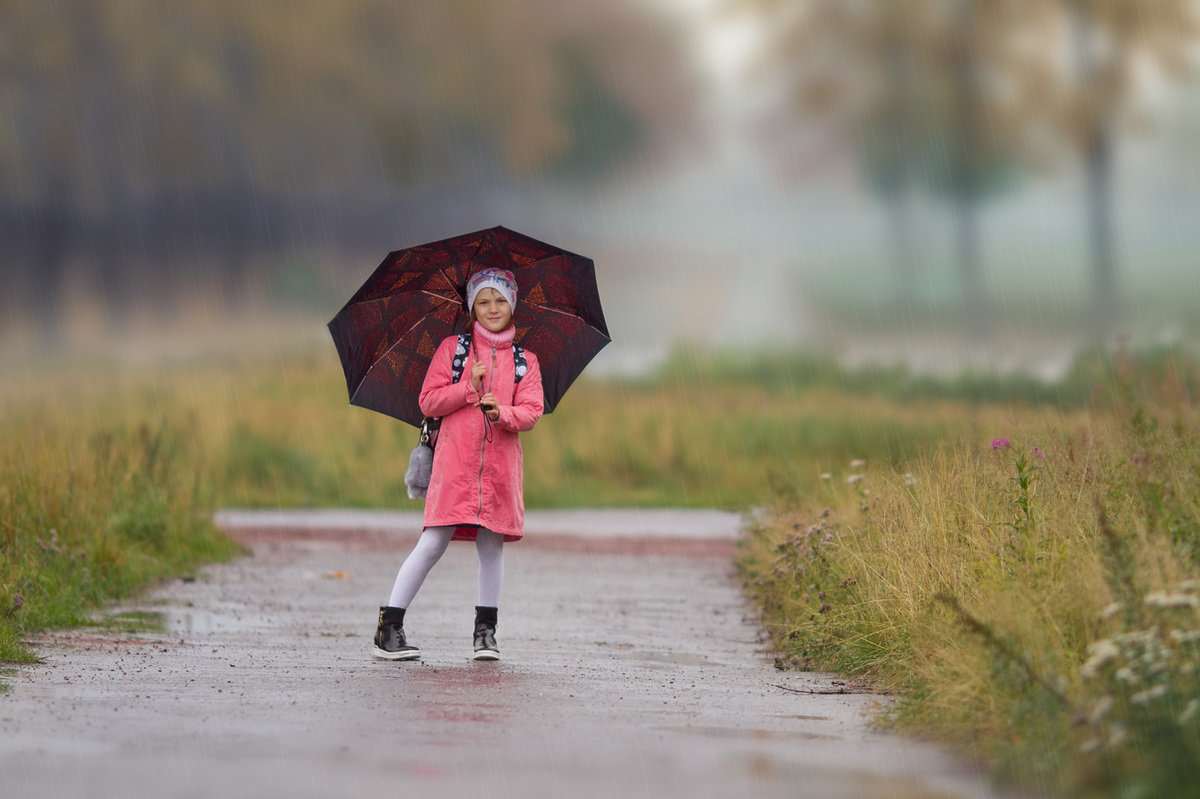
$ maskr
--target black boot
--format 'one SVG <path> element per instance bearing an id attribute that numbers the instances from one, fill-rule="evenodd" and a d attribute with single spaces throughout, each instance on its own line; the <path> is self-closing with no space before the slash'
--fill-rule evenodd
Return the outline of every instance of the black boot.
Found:
<path id="1" fill-rule="evenodd" d="M 484 607 L 476 606 L 476 612 L 474 636 L 474 651 L 473 660 L 498 660 L 500 656 L 495 637 L 498 609 L 494 607 Z"/>
<path id="2" fill-rule="evenodd" d="M 403 626 L 405 608 L 380 607 L 378 625 L 374 640 L 374 657 L 390 660 L 412 660 L 420 657 L 420 651 L 418 647 L 407 644 Z"/>

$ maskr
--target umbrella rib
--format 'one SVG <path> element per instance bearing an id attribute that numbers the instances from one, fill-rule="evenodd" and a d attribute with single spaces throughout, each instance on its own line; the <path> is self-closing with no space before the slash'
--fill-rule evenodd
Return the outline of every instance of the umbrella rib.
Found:
<path id="1" fill-rule="evenodd" d="M 480 239 L 475 251 L 470 258 L 458 262 L 468 264 L 467 271 L 471 271 L 469 265 L 474 264 L 480 252 L 484 246 L 484 240 L 490 232 L 490 230 L 481 231 Z M 453 286 L 457 285 L 452 275 L 445 269 L 439 270 L 449 285 Z M 465 292 L 466 286 L 464 282 L 463 291 L 463 300 L 464 308 L 466 305 Z M 466 307 L 467 312 L 470 313 L 471 309 Z"/>
<path id="2" fill-rule="evenodd" d="M 577 313 L 522 300 L 520 301 L 530 307 L 545 313 L 552 313 L 582 320 L 591 328 L 602 334 L 608 336 L 602 330 L 589 320 Z"/>
<path id="3" fill-rule="evenodd" d="M 411 325 L 401 335 L 397 336 L 390 346 L 385 349 L 378 357 L 372 360 L 367 370 L 368 372 L 383 360 L 386 355 L 398 346 L 399 342 L 407 333 L 420 326 L 424 320 L 418 317 L 418 320 Z M 422 290 L 420 293 L 426 294 L 443 300 L 449 302 L 443 295 L 434 292 Z M 357 395 L 357 387 L 355 393 Z"/>
<path id="4" fill-rule="evenodd" d="M 583 318 L 578 314 L 573 312 L 536 303 L 533 303 L 523 299 L 520 302 L 530 307 L 538 310 L 542 312 L 553 313 L 568 316 L 573 316 Z"/>
<path id="5" fill-rule="evenodd" d="M 411 293 L 414 294 L 422 294 L 452 303 L 456 300 L 451 299 L 444 293 L 422 288 Z M 376 297 L 363 300 L 353 303 L 353 307 L 366 306 L 372 304 L 383 303 L 393 298 L 392 294 L 384 296 Z"/>

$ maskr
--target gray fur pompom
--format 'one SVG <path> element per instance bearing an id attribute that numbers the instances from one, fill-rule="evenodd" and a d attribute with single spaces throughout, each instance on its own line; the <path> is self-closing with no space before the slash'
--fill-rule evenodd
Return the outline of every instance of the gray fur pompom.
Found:
<path id="1" fill-rule="evenodd" d="M 422 444 L 415 447 L 410 454 L 409 464 L 404 477 L 409 499 L 425 499 L 430 481 L 432 470 L 433 450 L 428 446 Z"/>

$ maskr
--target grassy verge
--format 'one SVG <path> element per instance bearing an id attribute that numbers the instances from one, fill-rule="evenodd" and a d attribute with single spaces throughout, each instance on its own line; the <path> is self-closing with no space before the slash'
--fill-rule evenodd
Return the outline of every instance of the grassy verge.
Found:
<path id="1" fill-rule="evenodd" d="M 1077 410 L 1018 410 L 1005 420 L 958 431 L 940 446 L 899 464 L 831 462 L 828 480 L 776 505 L 769 520 L 748 539 L 739 555 L 739 566 L 785 663 L 867 676 L 899 698 L 884 721 L 907 731 L 938 737 L 991 764 L 999 778 L 1030 788 L 1083 796 L 1185 796 L 1200 780 L 1200 559 L 1200 419 L 1196 418 L 1196 367 L 1169 359 L 1160 367 L 1123 365 L 1108 400 Z"/>
<path id="2" fill-rule="evenodd" d="M 767 502 L 775 493 L 817 474 L 830 458 L 858 456 L 891 461 L 914 455 L 944 437 L 952 426 L 967 424 L 980 413 L 976 405 L 925 391 L 920 400 L 832 383 L 782 386 L 767 363 L 758 373 L 733 372 L 722 359 L 692 357 L 687 371 L 659 375 L 651 382 L 583 380 L 574 386 L 557 409 L 524 438 L 526 503 L 531 507 L 642 506 L 714 506 L 738 509 Z M 186 370 L 160 370 L 127 380 L 119 393 L 134 405 L 187 420 L 189 434 L 205 444 L 216 501 L 227 507 L 289 507 L 320 506 L 420 508 L 420 503 L 408 500 L 402 479 L 416 435 L 414 428 L 347 403 L 345 384 L 331 348 L 301 355 L 236 363 L 195 364 Z"/>
<path id="3" fill-rule="evenodd" d="M 113 598 L 127 596 L 164 577 L 187 575 L 199 564 L 231 557 L 238 546 L 214 529 L 211 520 L 214 489 L 203 467 L 204 457 L 181 421 L 166 419 L 136 423 L 123 414 L 105 413 L 75 397 L 56 402 L 4 402 L 2 434 L 6 456 L 0 467 L 0 662 L 29 662 L 34 656 L 22 641 L 36 631 L 84 624 L 95 610 Z"/>

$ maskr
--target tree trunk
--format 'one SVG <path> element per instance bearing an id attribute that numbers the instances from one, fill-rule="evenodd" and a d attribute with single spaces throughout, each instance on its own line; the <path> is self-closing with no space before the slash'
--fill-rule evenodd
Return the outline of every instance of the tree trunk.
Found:
<path id="1" fill-rule="evenodd" d="M 1114 133 L 1104 104 L 1086 108 L 1086 137 L 1084 143 L 1084 161 L 1087 198 L 1088 235 L 1092 261 L 1092 288 L 1093 300 L 1091 334 L 1100 342 L 1105 342 L 1120 324 L 1116 264 L 1113 242 L 1112 180 L 1114 153 Z M 1121 40 L 1110 46 L 1112 51 L 1099 58 L 1089 36 L 1097 24 L 1090 5 L 1082 0 L 1074 0 L 1071 5 L 1076 66 L 1082 87 L 1109 85 L 1112 81 L 1105 80 L 1128 55 Z"/>
<path id="2" fill-rule="evenodd" d="M 1086 152 L 1086 173 L 1090 247 L 1093 264 L 1094 333 L 1102 342 L 1112 335 L 1120 323 L 1115 255 L 1113 244 L 1112 182 L 1113 158 L 1113 140 L 1110 132 L 1105 126 L 1097 126 L 1090 135 Z"/>
<path id="3" fill-rule="evenodd" d="M 56 349 L 62 342 L 63 309 L 61 299 L 72 234 L 72 211 L 63 182 L 55 179 L 44 204 L 37 210 L 33 270 L 32 268 L 34 306 L 39 342 L 46 349 Z"/>
<path id="4" fill-rule="evenodd" d="M 894 128 L 890 141 L 892 150 L 890 160 L 895 176 L 893 189 L 886 193 L 893 243 L 892 259 L 895 283 L 895 299 L 897 308 L 901 314 L 907 315 L 915 305 L 917 257 L 911 194 L 913 175 L 913 165 L 918 115 L 912 49 L 914 43 L 903 35 L 902 21 L 896 20 L 890 27 L 892 35 L 888 43 L 888 61 L 893 82 L 894 107 L 891 115 Z"/>
<path id="5" fill-rule="evenodd" d="M 956 213 L 958 237 L 958 257 L 963 309 L 965 314 L 967 331 L 974 339 L 984 339 L 989 335 L 991 324 L 984 281 L 978 231 L 978 192 L 971 165 L 961 169 L 959 190 L 956 202 Z"/>
<path id="6" fill-rule="evenodd" d="M 990 320 L 981 259 L 978 228 L 979 177 L 978 160 L 979 137 L 977 129 L 979 113 L 976 55 L 973 44 L 974 18 L 974 0 L 964 0 L 961 9 L 959 52 L 956 80 L 956 101 L 958 143 L 954 177 L 958 242 L 958 260 L 962 303 L 968 335 L 977 340 L 986 338 L 990 332 Z"/>
<path id="7" fill-rule="evenodd" d="M 916 247 L 910 191 L 903 185 L 887 195 L 887 201 L 893 244 L 892 260 L 894 272 L 896 307 L 903 314 L 909 313 L 915 305 L 916 287 Z"/>

